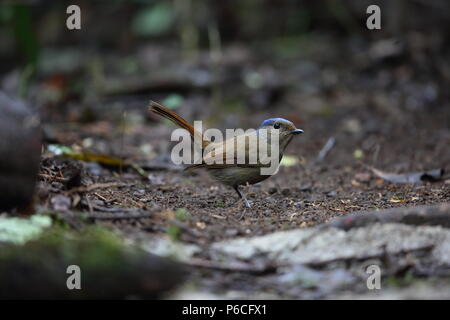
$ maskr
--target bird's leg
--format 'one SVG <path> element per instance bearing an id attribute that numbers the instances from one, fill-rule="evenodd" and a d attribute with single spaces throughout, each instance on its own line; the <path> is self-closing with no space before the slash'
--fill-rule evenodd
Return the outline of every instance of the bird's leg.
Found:
<path id="1" fill-rule="evenodd" d="M 251 208 L 251 206 L 249 202 L 239 189 L 238 185 L 233 187 L 234 189 L 242 200 L 244 201 L 247 208 Z"/>

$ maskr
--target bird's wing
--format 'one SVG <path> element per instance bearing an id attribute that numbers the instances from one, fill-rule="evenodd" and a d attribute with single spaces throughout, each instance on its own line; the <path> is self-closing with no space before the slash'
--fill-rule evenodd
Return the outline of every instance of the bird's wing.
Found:
<path id="1" fill-rule="evenodd" d="M 189 169 L 200 168 L 202 167 L 215 168 L 220 168 L 232 166 L 247 167 L 259 167 L 258 158 L 258 137 L 256 132 L 252 132 L 237 136 L 236 136 L 221 142 L 214 142 L 209 144 L 205 150 L 202 164 L 193 165 L 187 168 Z"/>

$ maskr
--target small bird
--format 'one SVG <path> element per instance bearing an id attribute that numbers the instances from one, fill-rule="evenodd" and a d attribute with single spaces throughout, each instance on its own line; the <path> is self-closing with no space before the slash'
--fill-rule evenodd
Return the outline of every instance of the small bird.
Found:
<path id="1" fill-rule="evenodd" d="M 233 154 L 235 161 L 237 156 L 237 152 L 230 153 L 230 148 L 235 148 L 238 137 L 242 138 L 242 136 L 236 136 L 228 140 L 216 142 L 212 142 L 204 139 L 203 133 L 199 132 L 188 122 L 178 114 L 158 103 L 151 101 L 149 107 L 151 112 L 153 112 L 164 118 L 168 119 L 189 132 L 192 138 L 200 138 L 202 150 L 208 147 L 209 150 L 213 150 L 203 155 L 203 159 L 202 163 L 188 166 L 187 170 L 202 168 L 206 168 L 212 177 L 224 184 L 233 188 L 244 202 L 247 208 L 251 208 L 250 203 L 242 193 L 238 186 L 249 184 L 255 184 L 268 178 L 270 175 L 261 174 L 261 168 L 268 164 L 262 164 L 259 160 L 254 164 L 245 163 L 240 165 L 238 161 L 231 163 L 227 163 L 227 154 Z M 281 161 L 285 149 L 295 135 L 302 134 L 304 130 L 296 128 L 292 122 L 282 118 L 272 118 L 263 121 L 258 129 L 250 133 L 245 133 L 245 135 L 256 135 L 256 139 L 265 139 L 262 143 L 267 143 L 267 150 L 270 150 L 271 140 L 267 138 L 267 135 L 260 134 L 264 129 L 268 131 L 274 130 L 278 130 L 279 137 L 278 160 Z M 245 144 L 245 158 L 246 160 L 251 156 L 258 152 L 258 145 L 261 141 L 257 140 L 259 143 Z M 206 161 L 214 157 L 216 159 L 223 156 L 224 163 L 213 163 Z"/>

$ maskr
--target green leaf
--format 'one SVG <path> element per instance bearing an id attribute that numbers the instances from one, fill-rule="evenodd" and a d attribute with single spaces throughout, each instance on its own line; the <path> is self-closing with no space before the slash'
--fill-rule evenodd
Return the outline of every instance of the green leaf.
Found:
<path id="1" fill-rule="evenodd" d="M 139 12 L 134 18 L 132 24 L 132 29 L 135 34 L 143 36 L 155 36 L 160 35 L 168 31 L 171 27 L 173 23 L 174 19 L 174 14 L 172 6 L 169 2 L 162 2 L 155 5 L 148 6 Z"/>
<path id="2" fill-rule="evenodd" d="M 179 107 L 184 101 L 183 97 L 181 95 L 177 94 L 171 94 L 164 99 L 162 103 L 165 106 L 170 109 L 175 109 Z"/>
<path id="3" fill-rule="evenodd" d="M 285 155 L 282 159 L 280 165 L 283 166 L 290 167 L 295 165 L 299 163 L 299 159 L 297 157 Z"/>
<path id="4" fill-rule="evenodd" d="M 355 159 L 359 159 L 363 158 L 364 154 L 362 150 L 360 149 L 356 149 L 353 154 L 353 155 Z"/>
<path id="5" fill-rule="evenodd" d="M 167 233 L 173 241 L 178 241 L 181 234 L 181 229 L 179 227 L 172 225 L 167 228 Z"/>
<path id="6" fill-rule="evenodd" d="M 185 208 L 178 208 L 175 212 L 175 216 L 177 220 L 181 221 L 185 221 L 189 219 L 189 217 Z"/>

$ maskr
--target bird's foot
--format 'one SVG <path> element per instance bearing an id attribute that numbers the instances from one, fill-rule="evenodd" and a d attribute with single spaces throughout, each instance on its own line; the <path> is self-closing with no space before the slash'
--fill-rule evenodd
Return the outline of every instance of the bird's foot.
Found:
<path id="1" fill-rule="evenodd" d="M 241 211 L 241 213 L 238 218 L 238 220 L 242 220 L 244 217 L 247 211 L 247 209 L 251 209 L 251 204 L 252 206 L 253 201 L 245 200 L 247 199 L 242 199 L 242 201 L 240 201 L 238 205 L 239 211 Z"/>
<path id="2" fill-rule="evenodd" d="M 243 200 L 244 200 L 245 205 L 247 208 L 251 208 L 251 206 L 253 203 L 254 202 L 250 200 L 250 201 L 244 198 Z"/>

